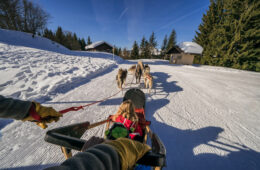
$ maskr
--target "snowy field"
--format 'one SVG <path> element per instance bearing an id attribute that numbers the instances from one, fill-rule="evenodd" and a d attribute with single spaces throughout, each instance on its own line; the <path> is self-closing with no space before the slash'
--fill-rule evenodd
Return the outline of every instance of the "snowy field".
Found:
<path id="1" fill-rule="evenodd" d="M 120 93 L 104 102 L 91 106 L 77 112 L 70 112 L 64 115 L 59 122 L 51 124 L 45 131 L 32 123 L 0 119 L 0 169 L 41 169 L 61 163 L 65 160 L 59 147 L 45 142 L 44 137 L 47 130 L 74 123 L 86 121 L 95 122 L 105 119 L 109 115 L 115 113 L 122 100 L 123 94 L 127 89 L 135 87 L 142 89 L 146 94 L 146 113 L 147 119 L 152 121 L 151 128 L 163 141 L 167 150 L 167 169 L 178 170 L 182 169 L 217 170 L 221 169 L 232 170 L 260 170 L 260 74 L 258 73 L 219 67 L 170 65 L 167 61 L 159 60 L 142 60 L 150 65 L 152 74 L 155 80 L 154 89 L 149 95 L 143 87 L 143 79 L 140 85 L 134 83 L 132 75 L 128 75 L 127 82 L 132 84 L 125 87 L 124 92 Z M 33 40 L 30 35 L 0 30 L 0 94 L 26 100 L 36 100 L 47 106 L 51 106 L 58 110 L 90 103 L 105 98 L 118 92 L 115 80 L 115 76 L 119 67 L 128 68 L 138 61 L 123 61 L 116 57 L 113 61 L 113 56 L 105 53 L 75 52 L 70 51 L 61 46 L 39 37 Z M 83 134 L 86 139 L 94 135 L 101 137 L 104 133 L 104 125 Z"/>

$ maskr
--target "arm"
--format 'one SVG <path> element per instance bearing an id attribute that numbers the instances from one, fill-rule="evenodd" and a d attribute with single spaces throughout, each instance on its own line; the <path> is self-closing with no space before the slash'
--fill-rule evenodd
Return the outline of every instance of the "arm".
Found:
<path id="1" fill-rule="evenodd" d="M 19 120 L 21 120 L 28 116 L 30 108 L 32 104 L 32 102 L 28 101 L 23 101 L 10 98 L 6 98 L 0 95 L 0 117 L 5 118 L 9 118 Z"/>
<path id="2" fill-rule="evenodd" d="M 147 145 L 130 139 L 124 138 L 117 138 L 119 139 L 105 141 L 104 143 L 95 145 L 91 147 L 85 151 L 77 154 L 71 158 L 68 159 L 59 166 L 48 168 L 48 170 L 65 169 L 76 169 L 81 170 L 86 169 L 90 170 L 99 169 L 116 170 L 123 169 L 123 170 L 127 169 L 131 169 L 135 166 L 137 161 L 147 152 L 152 149 Z M 91 137 L 95 139 L 97 137 Z"/>
<path id="3" fill-rule="evenodd" d="M 9 118 L 19 120 L 28 121 L 32 121 L 36 122 L 36 124 L 44 129 L 47 128 L 47 123 L 50 123 L 54 121 L 57 122 L 62 115 L 51 107 L 46 107 L 36 102 L 34 102 L 18 100 L 10 98 L 4 98 L 6 97 L 0 95 L 0 117 L 5 118 Z"/>
<path id="4" fill-rule="evenodd" d="M 120 161 L 119 156 L 115 149 L 111 146 L 107 144 L 99 144 L 92 147 L 90 148 L 84 152 L 81 152 L 72 157 L 73 158 L 68 159 L 60 165 L 58 166 L 47 168 L 47 170 L 51 170 L 74 169 L 81 170 L 85 169 L 90 170 L 106 169 L 107 170 L 120 170 Z"/>

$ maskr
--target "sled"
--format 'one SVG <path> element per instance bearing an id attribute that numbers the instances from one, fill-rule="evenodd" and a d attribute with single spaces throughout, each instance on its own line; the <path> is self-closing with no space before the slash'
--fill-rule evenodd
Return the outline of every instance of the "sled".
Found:
<path id="1" fill-rule="evenodd" d="M 145 119 L 145 94 L 141 90 L 133 88 L 127 91 L 124 96 L 123 101 L 130 99 L 134 104 L 136 108 L 135 111 L 138 115 L 140 124 L 144 132 L 143 139 L 143 143 L 147 143 L 149 138 L 150 140 L 152 150 L 144 155 L 142 158 L 137 161 L 137 164 L 148 166 L 150 166 L 157 170 L 157 169 L 161 169 L 166 166 L 166 150 L 164 145 L 158 136 L 151 131 L 150 126 L 151 122 Z M 87 141 L 81 138 L 86 131 L 92 128 L 102 125 L 106 124 L 106 130 L 108 130 L 113 122 L 110 118 L 96 123 L 90 124 L 89 122 L 85 122 L 79 123 L 57 128 L 47 131 L 44 141 L 61 146 L 61 149 L 66 159 L 72 157 L 72 150 L 81 151 L 83 146 Z"/>

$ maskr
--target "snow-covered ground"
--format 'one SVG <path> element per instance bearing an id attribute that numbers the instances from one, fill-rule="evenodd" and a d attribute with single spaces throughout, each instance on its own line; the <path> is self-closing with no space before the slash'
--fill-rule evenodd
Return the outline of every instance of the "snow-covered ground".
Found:
<path id="1" fill-rule="evenodd" d="M 146 94 L 146 113 L 147 119 L 152 121 L 151 128 L 163 141 L 167 150 L 167 169 L 198 169 L 202 170 L 237 169 L 260 169 L 260 74 L 258 73 L 219 67 L 170 65 L 167 61 L 159 60 L 144 60 L 151 68 L 151 72 L 155 80 L 154 89 L 149 95 L 143 88 L 143 80 L 140 85 L 132 84 L 127 86 L 124 91 L 130 88 L 135 87 L 143 89 Z M 102 99 L 118 92 L 115 80 L 115 76 L 119 67 L 128 68 L 137 61 L 122 61 L 118 58 L 113 62 L 112 55 L 99 53 L 73 52 L 59 46 L 52 47 L 52 42 L 38 41 L 38 45 L 29 35 L 18 33 L 21 38 L 14 38 L 15 41 L 10 40 L 8 35 L 2 36 L 8 32 L 0 29 L 0 94 L 22 99 L 39 101 L 44 105 L 53 107 L 58 110 L 74 106 L 78 106 Z M 77 112 L 70 112 L 64 115 L 59 122 L 51 124 L 45 131 L 32 123 L 0 119 L 0 168 L 7 169 L 42 169 L 60 163 L 65 160 L 58 146 L 44 142 L 44 137 L 47 130 L 74 123 L 86 121 L 95 122 L 105 119 L 109 115 L 115 113 L 122 100 L 123 92 L 101 103 L 86 108 Z M 102 136 L 104 132 L 104 126 L 89 131 L 84 134 L 84 138 L 88 138 L 93 135 Z M 134 76 L 128 75 L 127 82 L 132 82 Z"/>
<path id="2" fill-rule="evenodd" d="M 55 43 L 45 38 L 39 37 L 32 38 L 31 34 L 5 30 L 0 29 L 0 57 L 1 55 L 0 64 L 0 93 L 6 95 L 16 98 L 34 100 L 42 102 L 49 100 L 59 93 L 65 93 L 70 90 L 88 82 L 90 78 L 110 67 L 115 65 L 118 61 L 122 61 L 118 56 L 114 57 L 115 61 L 113 59 L 113 55 L 105 53 L 95 53 L 75 51 L 71 51 L 62 46 Z"/>

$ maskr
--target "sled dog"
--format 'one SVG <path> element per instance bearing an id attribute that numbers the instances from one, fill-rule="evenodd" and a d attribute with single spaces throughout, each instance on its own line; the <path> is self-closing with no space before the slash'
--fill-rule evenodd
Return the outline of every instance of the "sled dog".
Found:
<path id="1" fill-rule="evenodd" d="M 122 89 L 122 85 L 124 84 L 125 86 L 127 74 L 127 70 L 125 69 L 120 68 L 118 71 L 118 73 L 116 77 L 116 81 L 117 81 L 118 88 Z"/>
<path id="2" fill-rule="evenodd" d="M 148 64 L 147 63 L 144 67 L 144 74 L 147 73 L 151 74 L 150 73 L 150 68 Z"/>
<path id="3" fill-rule="evenodd" d="M 135 73 L 136 69 L 136 65 L 132 65 L 128 70 L 128 72 L 132 74 L 133 76 Z"/>
<path id="4" fill-rule="evenodd" d="M 149 88 L 149 92 L 150 94 L 152 87 L 153 89 L 153 78 L 150 73 L 145 72 L 144 75 L 144 80 L 145 88 Z"/>
<path id="5" fill-rule="evenodd" d="M 142 62 L 143 61 L 138 61 L 138 64 L 136 65 L 139 65 L 141 69 L 142 75 L 144 71 L 144 66 Z"/>
<path id="6" fill-rule="evenodd" d="M 141 66 L 138 64 L 136 68 L 135 75 L 136 79 L 136 83 L 140 83 L 140 81 L 142 74 Z"/>

